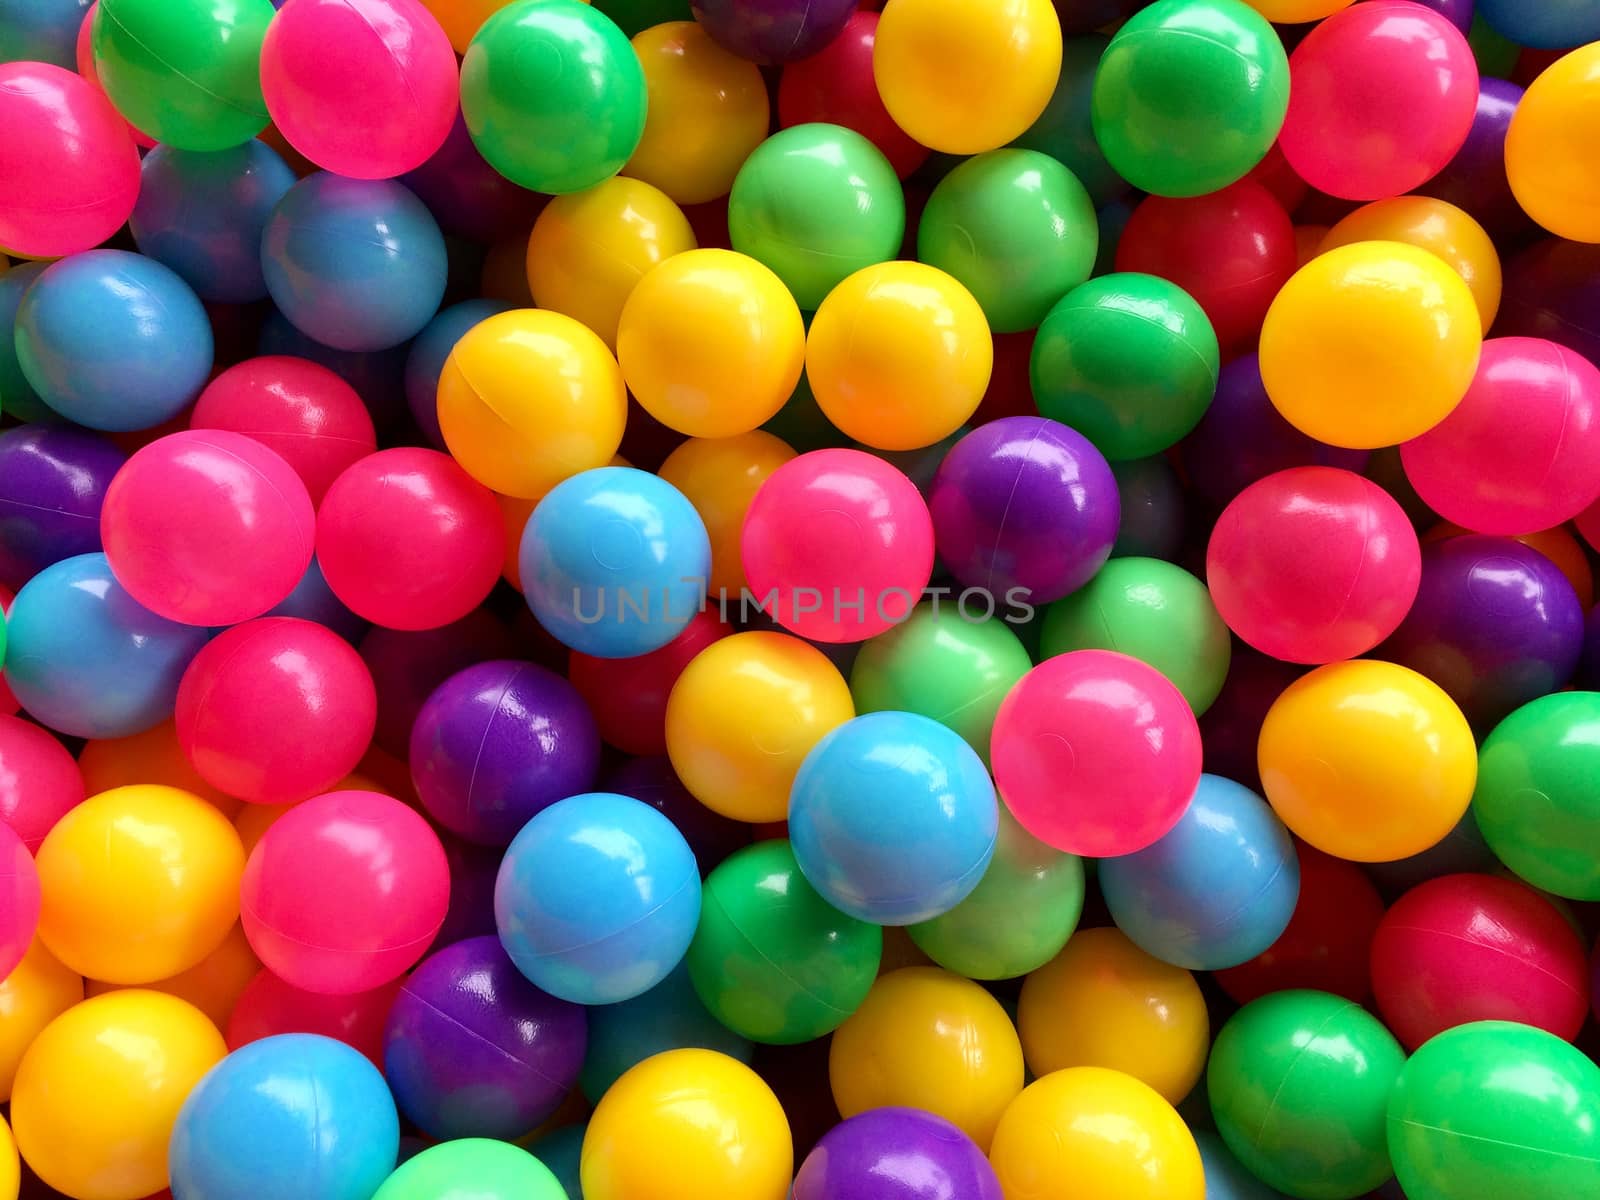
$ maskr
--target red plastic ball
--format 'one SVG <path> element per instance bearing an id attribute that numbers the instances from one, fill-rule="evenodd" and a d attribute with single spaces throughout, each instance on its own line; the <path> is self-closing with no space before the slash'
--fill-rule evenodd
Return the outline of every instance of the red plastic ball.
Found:
<path id="1" fill-rule="evenodd" d="M 263 968 L 247 985 L 234 1006 L 224 1032 L 229 1051 L 268 1037 L 292 1033 L 316 1034 L 341 1041 L 367 1056 L 381 1071 L 385 1022 L 402 982 L 399 978 L 369 991 L 343 995 L 318 994 L 294 987 Z"/>
<path id="2" fill-rule="evenodd" d="M 16 832 L 32 854 L 56 822 L 86 797 L 84 779 L 76 761 L 58 739 L 40 726 L 11 715 L 0 715 L 0 821 Z"/>
<path id="3" fill-rule="evenodd" d="M 4 979 L 22 960 L 34 938 L 41 908 L 41 886 L 32 851 L 7 824 L 0 823 L 0 979 Z"/>
<path id="4" fill-rule="evenodd" d="M 1309 186 L 1297 175 L 1289 164 L 1280 144 L 1275 142 L 1264 158 L 1245 177 L 1264 186 L 1287 212 L 1293 214 L 1310 191 Z"/>

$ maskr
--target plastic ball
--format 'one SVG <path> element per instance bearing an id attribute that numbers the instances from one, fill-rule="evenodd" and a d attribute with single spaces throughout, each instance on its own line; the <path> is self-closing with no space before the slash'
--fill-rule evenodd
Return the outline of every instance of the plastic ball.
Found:
<path id="1" fill-rule="evenodd" d="M 833 289 L 819 307 L 807 337 L 805 365 L 809 385 L 828 420 L 853 440 L 879 450 L 910 450 L 928 446 L 957 431 L 976 410 L 989 383 L 993 364 L 993 342 L 980 304 L 962 284 L 948 274 L 926 264 L 895 261 L 859 269 Z"/>
<path id="2" fill-rule="evenodd" d="M 231 819 L 239 814 L 244 802 L 225 795 L 205 782 L 185 756 L 177 735 L 175 720 L 167 720 L 141 733 L 121 738 L 89 740 L 79 754 L 79 765 L 88 796 L 133 784 L 160 784 L 188 792 L 201 798 Z"/>
<path id="3" fill-rule="evenodd" d="M 181 674 L 208 639 L 208 630 L 165 620 L 139 605 L 116 580 L 103 554 L 85 554 L 56 563 L 36 575 L 16 596 L 6 620 L 8 647 L 4 680 L 28 713 L 50 728 L 71 736 L 93 738 L 121 737 L 149 730 L 172 715 Z"/>
<path id="4" fill-rule="evenodd" d="M 294 806 L 268 829 L 249 856 L 241 886 L 242 920 L 251 945 L 268 969 L 288 983 L 308 991 L 340 995 L 368 991 L 399 977 L 421 958 L 443 921 L 448 903 L 449 869 L 437 836 L 420 815 L 400 801 L 372 792 L 346 791 L 327 794 Z"/>
<path id="5" fill-rule="evenodd" d="M 776 414 L 794 390 L 805 361 L 806 332 L 798 307 L 777 275 L 751 257 L 721 249 L 695 249 L 678 254 L 652 267 L 633 289 L 621 311 L 617 333 L 617 357 L 630 391 L 647 412 L 669 428 L 694 437 L 726 437 L 750 431 Z"/>
<path id="6" fill-rule="evenodd" d="M 630 755 L 659 756 L 667 752 L 665 725 L 670 692 L 685 668 L 704 648 L 730 632 L 730 627 L 711 611 L 697 613 L 681 633 L 664 647 L 644 655 L 621 659 L 601 658 L 575 652 L 569 656 L 568 677 L 591 711 L 602 740 Z"/>
<path id="7" fill-rule="evenodd" d="M 824 0 L 823 4 L 786 0 L 765 0 L 757 5 L 745 5 L 732 0 L 693 0 L 692 11 L 696 20 L 714 40 L 732 54 L 757 64 L 774 65 L 805 59 L 824 49 L 837 37 L 856 8 L 856 0 Z"/>
<path id="8" fill-rule="evenodd" d="M 468 1138 L 431 1145 L 403 1163 L 373 1195 L 372 1200 L 483 1200 L 561 1200 L 566 1194 L 556 1176 L 538 1159 L 519 1146 L 489 1139 Z"/>
<path id="9" fill-rule="evenodd" d="M 24 958 L 35 935 L 41 911 L 41 880 L 31 849 L 8 825 L 0 824 L 0 980 L 10 974 Z"/>
<path id="10" fill-rule="evenodd" d="M 1317 992 L 1293 991 L 1268 995 L 1242 1008 L 1219 1030 L 1207 1072 L 1207 1091 L 1218 1130 L 1228 1148 L 1251 1173 L 1272 1187 L 1301 1197 L 1357 1197 L 1383 1184 L 1392 1174 L 1385 1136 L 1386 1104 L 1406 1059 L 1402 1048 L 1376 1018 L 1348 999 Z"/>
<path id="11" fill-rule="evenodd" d="M 990 1158 L 1006 1197 L 1045 1200 L 1205 1200 L 1208 1193 L 1196 1142 L 1173 1107 L 1149 1086 L 1126 1074 L 1098 1067 L 1079 1067 L 1052 1073 L 1032 1083 L 1006 1109 L 996 1130 Z"/>
<path id="12" fill-rule="evenodd" d="M 50 1187 L 83 1200 L 136 1200 L 164 1188 L 168 1179 L 168 1145 L 178 1114 L 189 1093 L 226 1053 L 221 1035 L 198 1009 L 172 996 L 132 989 L 97 997 L 74 1007 L 50 1023 L 32 1043 L 19 1066 L 12 1094 L 11 1120 L 19 1151 L 33 1172 Z"/>
<path id="13" fill-rule="evenodd" d="M 327 346 L 346 351 L 371 352 L 398 346 L 420 332 L 437 311 L 446 286 L 447 260 L 443 237 L 430 213 L 411 191 L 393 180 L 350 179 L 320 171 L 291 186 L 269 218 L 260 245 L 266 286 L 277 309 L 298 329 Z M 295 0 L 320 4 L 325 0 Z"/>
<path id="14" fill-rule="evenodd" d="M 1023 1089 L 1024 1059 L 1015 1028 L 999 1002 L 978 984 L 933 967 L 906 967 L 881 975 L 861 1007 L 836 1032 L 829 1048 L 828 1065 L 832 1094 L 840 1114 L 847 1119 L 869 1110 L 891 1107 L 914 1107 L 951 1122 L 987 1153 L 1003 1111 Z"/>
<path id="15" fill-rule="evenodd" d="M 504 556 L 499 509 L 492 494 L 445 454 L 405 447 L 380 451 L 356 462 L 332 483 L 318 511 L 316 557 L 332 590 L 351 611 L 373 623 L 399 630 L 431 630 L 465 618 L 490 593 L 499 577 Z"/>
<path id="16" fill-rule="evenodd" d="M 1505 164 L 1511 189 L 1520 206 L 1544 228 L 1562 238 L 1585 243 L 1600 241 L 1600 208 L 1590 199 L 1595 183 L 1594 171 L 1578 149 L 1590 143 L 1595 131 L 1594 97 L 1600 82 L 1600 48 L 1586 44 L 1553 62 L 1532 81 L 1510 120 L 1505 143 Z"/>
<path id="17" fill-rule="evenodd" d="M 85 798 L 86 790 L 83 775 L 62 743 L 36 724 L 8 715 L 0 715 L 0 821 L 18 836 L 32 854 L 56 822 Z"/>
<path id="18" fill-rule="evenodd" d="M 1241 179 L 1265 157 L 1278 135 L 1290 102 L 1290 68 L 1277 34 L 1261 16 L 1237 0 L 1162 0 L 1132 16 L 1117 32 L 1102 58 L 1093 86 L 1092 113 L 1095 136 L 1110 165 L 1135 187 L 1159 196 L 1180 197 L 1206 195 Z M 1206 79 L 1204 95 L 1197 98 L 1194 80 Z"/>
<path id="19" fill-rule="evenodd" d="M 739 546 L 744 522 L 754 495 L 773 472 L 796 456 L 787 444 L 761 429 L 727 438 L 692 438 L 682 444 L 663 461 L 658 474 L 689 498 L 706 525 L 712 548 L 708 595 L 724 606 L 730 598 L 741 596 L 747 585 Z"/>
<path id="20" fill-rule="evenodd" d="M 73 45 L 89 6 L 89 0 L 12 0 L 0 15 L 0 62 L 25 61 L 51 64 L 70 69 L 73 65 Z"/>
<path id="21" fill-rule="evenodd" d="M 471 138 L 484 158 L 501 174 L 524 188 L 557 195 L 584 190 L 618 173 L 639 145 L 646 123 L 646 81 L 643 67 L 625 35 L 609 17 L 579 0 L 520 0 L 496 12 L 479 30 L 466 50 L 461 72 L 461 106 Z"/>
<path id="22" fill-rule="evenodd" d="M 376 748 L 402 759 L 408 757 L 410 732 L 416 717 L 431 692 L 454 673 L 488 659 L 514 657 L 518 647 L 503 623 L 479 608 L 458 621 L 426 631 L 397 631 L 379 627 L 369 630 L 357 647 L 372 673 L 379 697 L 379 721 L 374 740 Z"/>
<path id="23" fill-rule="evenodd" d="M 55 413 L 88 428 L 118 431 L 146 429 L 176 417 L 198 394 L 212 368 L 213 342 L 210 323 L 197 297 L 176 273 L 152 259 L 119 250 L 97 250 L 71 256 L 48 267 L 26 291 L 17 311 L 15 333 L 18 362 L 29 384 Z"/>
<path id="24" fill-rule="evenodd" d="M 1033 349 L 1030 372 L 1039 412 L 1082 433 L 1110 460 L 1128 460 L 1162 452 L 1191 431 L 1203 416 L 1216 388 L 1220 361 L 1217 337 L 1201 306 L 1178 286 L 1155 276 L 1116 273 L 1087 282 L 1060 299 L 1045 317 Z"/>
<path id="25" fill-rule="evenodd" d="M 268 969 L 261 969 L 252 977 L 238 997 L 223 1026 L 230 1051 L 261 1040 L 287 1034 L 314 1034 L 340 1041 L 358 1051 L 381 1069 L 383 1062 L 383 1040 L 386 1021 L 401 984 L 396 980 L 365 992 L 342 995 L 328 995 L 305 991 L 282 981 Z"/>
<path id="26" fill-rule="evenodd" d="M 1557 0 L 1530 11 L 1508 0 L 1477 0 L 1477 11 L 1485 23 L 1498 34 L 1521 47 L 1556 50 L 1583 45 L 1600 40 L 1600 15 L 1580 0 Z"/>
<path id="27" fill-rule="evenodd" d="M 1466 141 L 1447 165 L 1421 188 L 1422 192 L 1461 208 L 1492 234 L 1499 235 L 1525 229 L 1529 221 L 1512 192 L 1507 176 L 1505 145 L 1508 127 L 1525 91 L 1519 85 L 1484 74 L 1480 76 L 1476 113 Z"/>
<path id="28" fill-rule="evenodd" d="M 67 425 L 32 425 L 0 432 L 0 584 L 18 589 L 42 569 L 65 558 L 101 550 L 99 516 L 108 485 L 125 460 L 123 454 L 107 440 Z"/>
<path id="29" fill-rule="evenodd" d="M 1154 668 L 1118 652 L 1081 650 L 1051 658 L 1032 669 L 1007 695 L 995 720 L 991 757 L 997 787 L 1007 807 L 1028 831 L 1050 846 L 1081 855 L 1103 857 L 1132 853 L 1152 844 L 1177 823 L 1195 790 L 1201 767 L 1200 738 L 1193 713 L 1177 688 Z"/>
<path id="30" fill-rule="evenodd" d="M 42 1030 L 55 1018 L 84 999 L 84 981 L 79 974 L 63 966 L 36 937 L 19 963 L 0 980 L 0 1098 L 9 1101 L 17 1068 L 25 1052 Z"/>
<path id="31" fill-rule="evenodd" d="M 143 158 L 139 198 L 129 221 L 138 249 L 177 273 L 203 300 L 227 303 L 251 303 L 268 295 L 260 259 L 260 238 L 273 209 L 297 179 L 275 150 L 255 139 L 220 151 L 188 151 L 160 145 Z"/>
<path id="32" fill-rule="evenodd" d="M 1417 536 L 1400 506 L 1378 485 L 1349 471 L 1325 467 L 1300 467 L 1277 472 L 1249 486 L 1230 502 L 1211 533 L 1206 555 L 1206 574 L 1211 596 L 1224 622 L 1248 644 L 1276 658 L 1299 663 L 1321 663 L 1350 658 L 1372 649 L 1400 625 L 1417 594 L 1422 570 Z M 1309 544 L 1319 547 L 1316 556 L 1303 553 Z"/>
<path id="33" fill-rule="evenodd" d="M 1595 1098 L 1600 1089 L 1600 1072 L 1586 1055 L 1555 1036 L 1521 1024 L 1489 1020 L 1448 1030 L 1421 1047 L 1403 1067 L 1389 1101 L 1387 1118 L 1389 1149 L 1400 1185 L 1413 1200 L 1488 1200 L 1533 1185 L 1553 1196 L 1583 1195 L 1600 1185 L 1600 1157 L 1595 1154 L 1592 1131 L 1600 1117 Z"/>
<path id="34" fill-rule="evenodd" d="M 112 984 L 96 980 L 85 980 L 85 994 L 92 997 L 133 985 L 174 996 L 195 1006 L 220 1029 L 224 1028 L 239 998 L 262 968 L 243 933 L 241 925 L 236 922 L 218 945 L 195 965 L 165 979 L 138 985 Z"/>
<path id="35" fill-rule="evenodd" d="M 175 1194 L 200 1195 L 245 1191 L 264 1200 L 286 1200 L 311 1194 L 326 1200 L 367 1200 L 392 1170 L 398 1146 L 398 1118 L 382 1076 L 365 1058 L 337 1041 L 311 1034 L 290 1034 L 255 1042 L 228 1055 L 200 1081 L 183 1104 L 172 1132 L 170 1168 Z"/>
<path id="36" fill-rule="evenodd" d="M 1053 94 L 1043 113 L 1012 145 L 1045 153 L 1069 169 L 1084 186 L 1097 208 L 1127 193 L 1130 185 L 1111 168 L 1094 135 L 1091 112 L 1093 83 L 1109 39 L 1105 34 L 1084 31 L 1083 35 L 1065 38 L 1060 75 Z"/>
<path id="37" fill-rule="evenodd" d="M 293 325 L 284 314 L 273 308 L 261 327 L 255 350 L 258 355 L 301 357 L 324 366 L 338 374 L 356 390 L 380 427 L 388 428 L 401 419 L 404 369 L 408 347 L 403 344 L 382 351 L 362 352 L 337 349 L 316 340 Z"/>
<path id="38" fill-rule="evenodd" d="M 443 449 L 446 444 L 439 426 L 438 387 L 450 354 L 462 338 L 477 325 L 488 318 L 511 310 L 511 304 L 487 299 L 462 300 L 440 310 L 410 344 L 407 350 L 403 381 L 408 409 L 418 428 L 432 448 Z"/>
<path id="39" fill-rule="evenodd" d="M 1264 792 L 1281 819 L 1296 835 L 1329 854 L 1359 862 L 1386 862 L 1417 854 L 1443 839 L 1466 812 L 1478 771 L 1478 755 L 1470 728 L 1457 706 L 1435 683 L 1404 667 L 1379 661 L 1356 660 L 1320 667 L 1290 685 L 1273 704 L 1262 727 L 1258 753 Z"/>
<path id="40" fill-rule="evenodd" d="M 588 793 L 555 803 L 530 820 L 505 853 L 495 889 L 495 915 L 501 941 L 520 971 L 539 988 L 559 998 L 582 1004 L 616 1003 L 639 995 L 661 981 L 681 960 L 691 940 L 701 908 L 701 881 L 694 857 L 679 831 L 657 810 L 632 798 L 609 793 Z"/>
<path id="41" fill-rule="evenodd" d="M 830 1129 L 802 1162 L 794 1183 L 793 1200 L 932 1200 L 944 1196 L 960 1196 L 969 1200 L 1002 1200 L 999 1182 L 981 1149 L 952 1123 L 917 1109 L 891 1107 L 864 1112 Z"/>
<path id="42" fill-rule="evenodd" d="M 588 1124 L 581 1157 L 582 1192 L 586 1200 L 626 1200 L 646 1194 L 657 1200 L 696 1200 L 710 1194 L 729 1200 L 786 1200 L 792 1175 L 793 1151 L 788 1121 L 775 1094 L 750 1068 L 724 1055 L 702 1049 L 681 1049 L 654 1056 L 630 1070 L 603 1096 Z"/>

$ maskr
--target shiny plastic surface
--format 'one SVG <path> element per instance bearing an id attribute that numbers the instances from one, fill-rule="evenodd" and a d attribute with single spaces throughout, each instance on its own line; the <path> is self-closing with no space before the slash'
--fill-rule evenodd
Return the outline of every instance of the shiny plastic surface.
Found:
<path id="1" fill-rule="evenodd" d="M 30 722 L 8 715 L 0 715 L 0 820 L 21 839 L 31 854 L 58 820 L 86 797 L 84 777 L 68 750 L 47 731 Z"/>
<path id="2" fill-rule="evenodd" d="M 0 432 L 0 568 L 0 585 L 19 589 L 37 572 L 59 560 L 101 550 L 99 516 L 107 487 L 126 459 L 112 443 L 91 433 L 64 425 L 32 425 Z"/>
<path id="3" fill-rule="evenodd" d="M 402 983 L 398 979 L 367 991 L 344 995 L 330 995 L 305 991 L 287 983 L 265 968 L 258 970 L 243 989 L 222 1027 L 230 1050 L 283 1034 L 314 1034 L 337 1040 L 364 1054 L 376 1067 L 382 1068 L 384 1032 L 388 1015 Z"/>
<path id="4" fill-rule="evenodd" d="M 488 165 L 474 144 L 459 110 L 443 144 L 422 166 L 402 177 L 402 182 L 420 197 L 446 234 L 494 243 L 523 234 L 550 198 L 520 187 Z"/>
<path id="5" fill-rule="evenodd" d="M 374 1195 L 371 1200 L 561 1200 L 566 1193 L 554 1174 L 534 1156 L 516 1145 L 473 1137 L 431 1145 L 400 1166 Z"/>
<path id="6" fill-rule="evenodd" d="M 174 787 L 200 797 L 231 819 L 238 815 L 243 801 L 225 795 L 205 782 L 188 760 L 178 739 L 175 721 L 168 720 L 141 733 L 122 738 L 89 740 L 80 752 L 78 761 L 87 795 L 93 795 L 119 787 L 140 784 L 158 784 Z"/>
<path id="7" fill-rule="evenodd" d="M 733 600 L 746 585 L 740 545 L 745 518 L 756 492 L 772 473 L 795 457 L 795 451 L 778 438 L 760 429 L 727 438 L 691 438 L 672 452 L 660 466 L 659 475 L 687 497 L 705 522 L 713 551 L 707 592 L 714 601 Z"/>
<path id="8" fill-rule="evenodd" d="M 1600 95 L 1600 47 L 1587 44 L 1552 63 L 1529 86 L 1510 121 L 1505 140 L 1505 163 L 1510 187 L 1518 203 L 1541 226 L 1560 237 L 1583 243 L 1600 242 L 1600 206 L 1594 199 L 1596 180 L 1594 165 L 1580 148 L 1591 144 L 1597 133 L 1595 96 Z"/>
<path id="9" fill-rule="evenodd" d="M 35 938 L 20 962 L 0 981 L 0 1098 L 9 1101 L 17 1068 L 25 1052 L 40 1032 L 55 1018 L 84 999 L 84 982 L 81 976 L 64 966 Z"/>
<path id="10" fill-rule="evenodd" d="M 41 908 L 41 886 L 39 873 L 30 847 L 7 825 L 0 825 L 0 978 L 4 978 L 23 960 L 35 936 Z"/>
<path id="11" fill-rule="evenodd" d="M 693 617 L 683 631 L 663 648 L 631 658 L 600 658 L 575 652 L 569 656 L 568 678 L 583 697 L 605 742 L 630 755 L 659 756 L 667 754 L 666 717 L 670 694 L 685 668 L 708 645 L 731 632 L 731 627 L 710 609 Z"/>
<path id="12" fill-rule="evenodd" d="M 84 980 L 84 992 L 89 998 L 132 985 L 171 995 L 196 1007 L 220 1030 L 225 1028 L 238 999 L 262 967 L 243 934 L 241 925 L 236 922 L 218 946 L 192 967 L 168 978 L 138 985 L 112 984 L 97 980 Z"/>
<path id="13" fill-rule="evenodd" d="M 1525 229 L 1529 221 L 1512 192 L 1507 176 L 1505 145 L 1509 124 L 1525 92 L 1515 83 L 1481 74 L 1477 107 L 1467 140 L 1451 161 L 1421 189 L 1425 194 L 1438 197 L 1463 209 L 1494 236 Z"/>
<path id="14" fill-rule="evenodd" d="M 710 32 L 711 36 L 731 53 L 763 65 L 781 64 L 809 57 L 829 45 L 839 33 L 856 6 L 851 0 L 698 0 L 691 5 L 695 20 Z"/>
<path id="15" fill-rule="evenodd" d="M 891 1107 L 866 1111 L 830 1129 L 800 1165 L 792 1194 L 793 1200 L 938 1200 L 946 1196 L 959 1196 L 966 1200 L 1001 1200 L 1000 1184 L 982 1151 L 959 1129 L 937 1116 L 911 1108 Z"/>

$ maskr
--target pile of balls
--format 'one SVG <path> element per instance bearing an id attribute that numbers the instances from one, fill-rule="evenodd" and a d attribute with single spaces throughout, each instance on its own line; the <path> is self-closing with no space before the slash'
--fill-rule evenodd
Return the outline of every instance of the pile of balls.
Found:
<path id="1" fill-rule="evenodd" d="M 1600 1197 L 1597 939 L 1600 906 L 1600 0 L 0 0 L 0 1183 L 0 1200 L 1585 1200 Z"/>

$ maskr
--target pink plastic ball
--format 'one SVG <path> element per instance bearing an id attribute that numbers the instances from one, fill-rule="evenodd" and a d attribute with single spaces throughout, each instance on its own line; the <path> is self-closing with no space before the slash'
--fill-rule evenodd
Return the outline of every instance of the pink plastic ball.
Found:
<path id="1" fill-rule="evenodd" d="M 221 429 L 245 435 L 277 452 L 301 478 L 313 505 L 318 504 L 335 478 L 354 462 L 375 452 L 376 438 L 373 422 L 358 393 L 332 370 L 308 360 L 286 356 L 252 358 L 221 373 L 202 392 L 191 415 L 191 428 Z"/>
<path id="2" fill-rule="evenodd" d="M 312 558 L 315 526 L 314 512 L 304 483 L 287 462 L 267 446 L 241 434 L 217 430 L 188 430 L 161 437 L 136 452 L 115 475 L 107 489 L 101 513 L 101 536 L 109 564 L 117 579 L 135 600 L 161 617 L 193 625 L 224 626 L 258 617 L 282 601 L 299 583 Z"/>
<path id="3" fill-rule="evenodd" d="M 1544 339 L 1515 337 L 1486 340 L 1474 379 L 1462 402 L 1438 425 L 1400 448 L 1406 476 L 1422 500 L 1442 518 L 1475 532 L 1513 536 L 1549 529 L 1579 515 L 1600 496 L 1600 370 L 1579 354 Z"/>
<path id="4" fill-rule="evenodd" d="M 991 738 L 991 759 L 996 785 L 1007 807 L 1029 833 L 1052 847 L 1083 856 L 1104 857 L 1133 853 L 1155 843 L 1179 821 L 1197 787 L 1202 767 L 1201 740 L 1195 716 L 1179 690 L 1159 671 L 1136 659 L 1112 651 L 1080 650 L 1050 658 L 1033 668 L 1012 688 L 999 708 Z"/>
<path id="5" fill-rule="evenodd" d="M 457 116 L 459 76 L 455 54 L 440 24 L 418 0 L 286 0 L 268 27 L 261 54 L 261 81 L 268 113 L 288 143 L 313 163 L 336 174 L 359 179 L 388 179 L 419 167 L 442 146 Z"/>
<path id="6" fill-rule="evenodd" d="M 0 822 L 0 979 L 4 979 L 21 961 L 34 938 L 41 906 L 41 887 L 33 855 L 26 844 L 9 825 Z"/>
<path id="7" fill-rule="evenodd" d="M 1214 527 L 1207 551 L 1206 580 L 1219 614 L 1228 627 L 1248 644 L 1270 656 L 1294 663 L 1321 664 L 1352 658 L 1373 648 L 1397 628 L 1416 597 L 1422 572 L 1418 536 L 1399 505 L 1378 485 L 1347 470 L 1325 467 L 1301 467 L 1277 472 L 1249 486 L 1228 504 Z"/>
<path id="8" fill-rule="evenodd" d="M 205 781 L 227 795 L 259 804 L 283 804 L 301 800 L 328 789 L 353 771 L 370 745 L 376 721 L 376 692 L 369 671 L 357 651 L 325 626 L 294 618 L 267 618 L 242 624 L 219 635 L 197 654 L 183 674 L 176 701 L 177 736 L 186 758 Z"/>
<path id="9" fill-rule="evenodd" d="M 505 550 L 500 510 L 492 492 L 471 478 L 447 455 L 426 449 L 396 448 L 370 455 L 351 466 L 328 489 L 317 517 L 316 553 L 327 582 L 338 599 L 355 614 L 378 625 L 401 630 L 433 629 L 464 617 L 488 596 L 501 574 Z"/>
<path id="10" fill-rule="evenodd" d="M 375 792 L 341 791 L 320 796 L 293 807 L 268 829 L 247 860 L 241 887 L 241 916 L 246 937 L 264 966 L 288 984 L 305 991 L 341 996 L 370 991 L 398 978 L 420 959 L 444 921 L 449 899 L 449 868 L 441 841 L 423 817 L 402 802 Z"/>
<path id="11" fill-rule="evenodd" d="M 0 63 L 0 209 L 0 250 L 31 257 L 57 257 L 91 249 L 107 239 L 127 221 L 138 197 L 141 163 L 128 125 L 97 86 L 61 67 L 35 62 Z"/>
<path id="12" fill-rule="evenodd" d="M 749 505 L 741 537 L 742 558 L 750 590 L 777 623 L 800 637 L 831 643 L 861 642 L 904 620 L 921 597 L 931 576 L 934 553 L 933 524 L 924 498 L 908 477 L 879 457 L 852 449 L 826 449 L 803 454 L 778 468 L 762 485 Z"/>
<path id="13" fill-rule="evenodd" d="M 99 1 L 95 0 L 85 11 L 75 42 L 75 59 L 77 72 L 98 91 L 104 96 L 104 88 L 100 82 L 94 62 L 92 42 L 92 28 Z M 152 148 L 158 143 L 139 131 L 129 123 L 128 128 L 137 146 L 147 149 Z"/>
<path id="14" fill-rule="evenodd" d="M 1314 28 L 1290 55 L 1291 99 L 1278 142 L 1292 170 L 1314 188 L 1344 199 L 1368 201 L 1400 195 L 1419 187 L 1447 165 L 1466 140 L 1476 114 L 1479 86 L 1477 64 L 1464 34 L 1443 15 L 1409 0 L 1369 0 L 1333 14 Z"/>
<path id="15" fill-rule="evenodd" d="M 24 841 L 30 853 L 35 852 L 47 833 L 61 817 L 86 798 L 84 779 L 75 759 L 51 733 L 35 724 L 10 715 L 0 715 L 0 819 Z"/>

